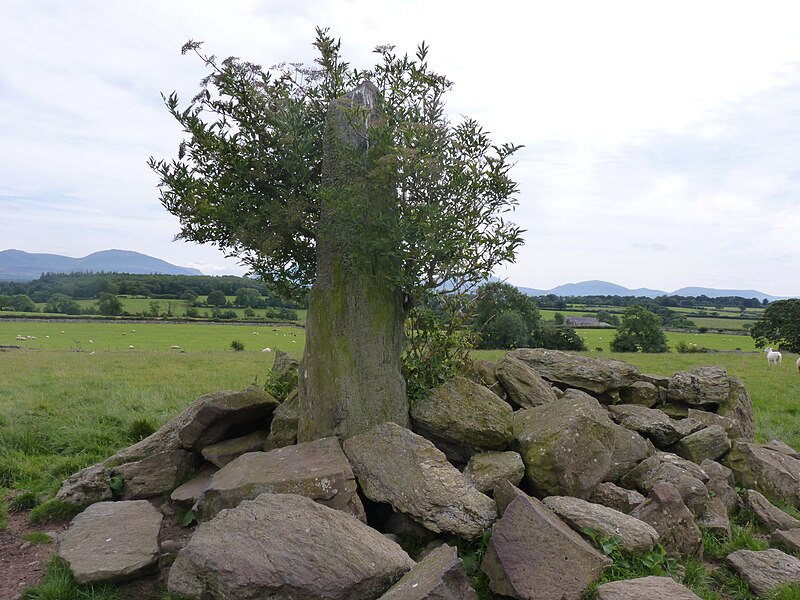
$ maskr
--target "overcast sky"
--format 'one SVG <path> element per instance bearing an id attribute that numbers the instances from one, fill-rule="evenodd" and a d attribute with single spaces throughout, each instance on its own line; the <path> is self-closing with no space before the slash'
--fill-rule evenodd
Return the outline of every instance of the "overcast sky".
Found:
<path id="1" fill-rule="evenodd" d="M 134 250 L 210 274 L 243 273 L 243 268 L 211 246 L 172 241 L 180 225 L 159 203 L 156 177 L 146 165 L 147 157 L 173 158 L 182 133 L 161 102 L 160 93 L 176 91 L 185 102 L 194 95 L 205 72 L 197 57 L 179 54 L 188 38 L 205 41 L 204 50 L 219 56 L 234 55 L 267 66 L 283 61 L 313 61 L 314 26 L 329 27 L 342 40 L 343 54 L 354 66 L 372 66 L 374 46 L 389 43 L 411 55 L 423 39 L 430 47 L 430 65 L 456 83 L 448 98 L 449 113 L 477 118 L 497 142 L 524 144 L 512 173 L 520 185 L 519 206 L 511 219 L 527 230 L 518 260 L 495 273 L 517 285 L 543 289 L 590 279 L 670 291 L 686 286 L 758 290 L 775 296 L 800 294 L 800 2 L 788 1 L 604 1 L 296 0 L 135 0 L 1 0 L 0 5 L 0 198 L 0 248 L 80 257 L 107 248 Z"/>

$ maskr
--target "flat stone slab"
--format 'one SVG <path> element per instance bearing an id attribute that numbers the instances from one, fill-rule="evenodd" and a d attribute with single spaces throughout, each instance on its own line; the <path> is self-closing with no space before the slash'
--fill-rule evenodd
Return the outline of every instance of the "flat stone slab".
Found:
<path id="1" fill-rule="evenodd" d="M 596 589 L 596 600 L 702 600 L 686 587 L 667 577 L 648 576 L 641 578 L 611 582 L 603 584 Z"/>
<path id="2" fill-rule="evenodd" d="M 76 581 L 81 584 L 94 583 L 117 582 L 131 579 L 144 575 L 157 568 L 159 553 L 158 537 L 163 516 L 146 499 L 134 501 L 102 502 L 93 504 L 73 519 L 68 530 L 63 535 L 59 549 L 59 555 L 68 565 Z"/>
<path id="3" fill-rule="evenodd" d="M 726 559 L 747 583 L 753 592 L 759 596 L 765 596 L 777 588 L 786 585 L 800 582 L 800 560 L 777 549 L 769 549 L 762 551 L 739 550 L 730 554 Z"/>
<path id="4" fill-rule="evenodd" d="M 462 561 L 458 556 L 455 547 L 444 544 L 431 552 L 407 573 L 378 600 L 479 600 L 476 591 L 471 587 Z"/>

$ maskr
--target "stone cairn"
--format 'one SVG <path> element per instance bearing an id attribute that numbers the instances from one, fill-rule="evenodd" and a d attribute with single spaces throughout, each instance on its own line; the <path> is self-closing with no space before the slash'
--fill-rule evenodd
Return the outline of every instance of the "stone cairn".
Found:
<path id="1" fill-rule="evenodd" d="M 480 566 L 496 595 L 518 599 L 579 599 L 611 562 L 585 538 L 587 527 L 599 537 L 616 535 L 621 547 L 643 555 L 660 543 L 670 555 L 703 557 L 702 527 L 730 537 L 730 516 L 744 503 L 783 546 L 800 549 L 800 523 L 769 501 L 800 503 L 800 455 L 782 442 L 755 443 L 751 400 L 743 384 L 718 367 L 702 367 L 665 377 L 646 375 L 627 363 L 540 349 L 517 349 L 495 363 L 478 361 L 471 374 L 445 383 L 410 408 L 411 430 L 387 422 L 346 440 L 328 438 L 297 444 L 297 392 L 281 403 L 259 388 L 214 393 L 200 398 L 150 437 L 67 479 L 56 497 L 84 508 L 61 538 L 59 552 L 79 583 L 120 582 L 159 572 L 174 595 L 192 599 L 236 598 L 339 599 L 477 599 L 450 539 L 474 540 L 492 531 Z M 778 549 L 734 552 L 726 559 L 758 596 L 800 579 L 800 561 Z M 596 598 L 698 598 L 689 589 L 667 577 L 648 577 L 598 586 Z M 164 525 L 178 513 L 196 517 L 197 523 L 184 529 Z M 282 353 L 273 368 L 286 375 L 298 366 Z M 397 543 L 406 539 L 425 549 L 413 560 Z M 734 489 L 737 485 L 747 490 L 742 500 Z"/>

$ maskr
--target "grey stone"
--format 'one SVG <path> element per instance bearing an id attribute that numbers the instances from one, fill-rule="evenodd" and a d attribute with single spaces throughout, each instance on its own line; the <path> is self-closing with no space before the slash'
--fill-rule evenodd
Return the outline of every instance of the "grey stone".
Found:
<path id="1" fill-rule="evenodd" d="M 326 438 L 319 440 L 276 449 L 269 452 L 253 452 L 242 455 L 215 473 L 197 504 L 196 509 L 199 520 L 213 519 L 222 509 L 235 507 L 244 500 L 250 500 L 265 492 L 301 495 L 365 520 L 364 510 L 358 497 L 354 474 L 336 438 Z"/>
<path id="2" fill-rule="evenodd" d="M 585 528 L 589 528 L 604 537 L 618 536 L 621 547 L 638 554 L 643 554 L 653 549 L 658 542 L 660 536 L 653 527 L 638 519 L 611 508 L 576 498 L 551 496 L 543 499 L 543 503 L 557 514 L 562 520 L 579 533 Z"/>
<path id="3" fill-rule="evenodd" d="M 596 587 L 596 600 L 702 600 L 689 589 L 668 577 L 647 576 L 641 578 L 609 582 Z"/>
<path id="4" fill-rule="evenodd" d="M 652 526 L 659 534 L 661 543 L 669 555 L 689 555 L 701 557 L 703 552 L 703 545 L 701 533 L 695 522 L 694 517 L 683 501 L 675 486 L 667 482 L 659 482 L 654 485 L 645 502 L 631 512 L 630 516 L 644 521 Z"/>
<path id="5" fill-rule="evenodd" d="M 496 363 L 486 360 L 475 360 L 466 373 L 466 377 L 477 383 L 486 387 L 502 399 L 506 400 L 506 393 L 496 376 Z"/>
<path id="6" fill-rule="evenodd" d="M 739 497 L 735 488 L 736 485 L 733 473 L 729 468 L 717 462 L 706 459 L 699 464 L 702 470 L 708 475 L 709 479 L 705 483 L 709 493 L 723 502 L 729 515 L 735 513 L 739 507 Z"/>
<path id="7" fill-rule="evenodd" d="M 729 377 L 729 383 L 730 391 L 728 396 L 718 409 L 718 414 L 735 419 L 738 423 L 739 427 L 739 435 L 733 435 L 729 434 L 732 440 L 737 438 L 746 441 L 753 441 L 755 438 L 755 421 L 753 413 L 752 401 L 747 391 L 743 382 L 737 377 Z"/>
<path id="8" fill-rule="evenodd" d="M 614 442 L 611 459 L 611 468 L 604 478 L 608 481 L 617 481 L 642 461 L 655 453 L 655 446 L 636 432 L 614 423 Z"/>
<path id="9" fill-rule="evenodd" d="M 472 455 L 484 450 L 504 450 L 512 440 L 512 407 L 485 387 L 463 377 L 456 377 L 433 389 L 426 397 L 415 400 L 411 406 L 410 415 L 413 429 L 431 441 L 446 454 L 450 461 L 459 464 L 465 464 Z"/>
<path id="10" fill-rule="evenodd" d="M 757 519 L 764 527 L 767 531 L 772 532 L 776 530 L 786 530 L 800 527 L 800 521 L 791 516 L 776 506 L 772 504 L 769 500 L 756 490 L 748 489 L 744 496 L 744 505 L 751 510 Z"/>
<path id="11" fill-rule="evenodd" d="M 294 390 L 274 411 L 270 426 L 270 430 L 263 449 L 267 451 L 282 447 L 293 445 L 297 443 L 298 414 L 299 404 L 299 395 L 297 390 Z"/>
<path id="12" fill-rule="evenodd" d="M 774 439 L 763 445 L 765 448 L 784 454 L 792 458 L 796 459 L 800 459 L 800 454 L 795 449 L 781 441 Z"/>
<path id="13" fill-rule="evenodd" d="M 267 436 L 266 431 L 257 431 L 248 435 L 229 439 L 204 447 L 201 453 L 204 459 L 218 467 L 222 467 L 244 453 L 262 450 Z"/>
<path id="14" fill-rule="evenodd" d="M 670 377 L 667 392 L 667 402 L 677 402 L 696 407 L 717 407 L 727 401 L 730 393 L 729 379 L 726 371 L 718 367 L 703 366 L 694 368 L 689 372 L 680 371 Z"/>
<path id="15" fill-rule="evenodd" d="M 774 544 L 781 545 L 794 553 L 800 552 L 800 528 L 792 528 L 794 529 L 782 530 L 778 530 L 773 532 L 770 537 L 770 541 Z"/>
<path id="16" fill-rule="evenodd" d="M 158 537 L 163 516 L 146 500 L 133 501 L 101 502 L 93 504 L 73 519 L 67 531 L 63 534 L 59 549 L 59 555 L 68 565 L 76 581 L 81 584 L 125 581 L 147 574 L 156 569 L 159 555 Z"/>
<path id="17" fill-rule="evenodd" d="M 463 473 L 481 493 L 491 493 L 499 482 L 505 480 L 516 486 L 520 483 L 524 475 L 525 467 L 521 457 L 518 453 L 511 451 L 505 452 L 488 452 L 476 454 L 471 457 Z"/>
<path id="18" fill-rule="evenodd" d="M 525 363 L 507 353 L 498 363 L 496 375 L 505 391 L 510 402 L 515 406 L 521 408 L 530 408 L 550 402 L 557 398 L 550 385 L 532 368 Z"/>
<path id="19" fill-rule="evenodd" d="M 741 437 L 741 428 L 737 419 L 729 416 L 724 416 L 716 413 L 689 407 L 687 414 L 688 418 L 701 422 L 707 426 L 716 425 L 720 426 L 731 440 Z"/>
<path id="20" fill-rule="evenodd" d="M 704 427 L 701 423 L 687 420 L 673 420 L 660 410 L 652 409 L 642 406 L 626 404 L 609 406 L 608 411 L 614 421 L 625 428 L 632 430 L 651 440 L 656 447 L 664 449 L 670 446 L 685 436 Z"/>
<path id="21" fill-rule="evenodd" d="M 739 550 L 728 555 L 726 560 L 739 574 L 757 596 L 766 596 L 777 588 L 786 585 L 800 582 L 800 560 L 777 549 L 770 549 L 761 551 Z"/>
<path id="22" fill-rule="evenodd" d="M 121 477 L 124 483 L 121 495 L 121 499 L 130 500 L 147 498 L 173 491 L 185 478 L 189 471 L 197 465 L 197 458 L 192 453 L 177 449 L 167 451 L 133 462 L 123 464 L 113 467 L 109 470 L 112 476 Z"/>
<path id="23" fill-rule="evenodd" d="M 562 398 L 537 407 L 514 412 L 514 432 L 518 449 L 526 466 L 526 481 L 537 496 L 558 495 L 570 495 L 578 497 L 586 497 L 596 485 L 605 479 L 610 470 L 615 440 L 614 425 L 596 399 L 575 389 L 569 389 Z"/>
<path id="24" fill-rule="evenodd" d="M 291 598 L 295 600 L 315 600 L 323 597 L 332 600 L 371 600 L 377 598 L 415 564 L 398 545 L 351 516 L 297 495 L 265 493 L 232 509 L 221 511 L 214 520 L 200 524 L 188 544 L 180 552 L 169 573 L 168 591 L 193 600 L 205 600 L 211 598 Z"/>
<path id="25" fill-rule="evenodd" d="M 768 448 L 763 445 L 739 440 L 734 442 L 731 450 L 724 460 L 724 464 L 732 470 L 737 481 L 742 487 L 754 489 L 773 499 L 785 502 L 796 507 L 800 506 L 800 460 Z"/>
<path id="26" fill-rule="evenodd" d="M 554 350 L 538 349 L 516 349 L 507 355 L 519 359 L 535 370 L 545 379 L 552 382 L 599 394 L 613 392 L 632 385 L 642 378 L 635 367 L 622 361 L 597 359 Z"/>
<path id="27" fill-rule="evenodd" d="M 106 469 L 100 464 L 96 464 L 78 471 L 64 482 L 56 495 L 57 499 L 80 507 L 84 507 L 94 503 L 113 499 L 110 484 L 110 477 Z"/>
<path id="28" fill-rule="evenodd" d="M 633 509 L 644 501 L 645 497 L 637 491 L 623 488 L 611 482 L 602 482 L 592 492 L 589 501 L 609 507 L 626 514 L 630 513 Z"/>
<path id="29" fill-rule="evenodd" d="M 374 427 L 365 433 L 345 440 L 343 447 L 365 496 L 373 501 L 388 503 L 397 511 L 406 513 L 432 531 L 452 533 L 471 540 L 482 534 L 497 517 L 495 502 L 474 488 L 467 478 L 450 464 L 443 453 L 428 440 L 394 423 L 385 423 Z"/>
<path id="30" fill-rule="evenodd" d="M 455 548 L 447 545 L 441 545 L 427 555 L 384 594 L 380 598 L 380 600 L 478 600 L 477 593 L 470 586 L 462 561 L 457 555 Z"/>
<path id="31" fill-rule="evenodd" d="M 495 524 L 481 567 L 490 579 L 490 589 L 495 593 L 521 600 L 536 600 L 548 598 L 567 600 L 579 600 L 591 583 L 599 578 L 601 570 L 612 562 L 597 551 L 538 500 L 519 494 L 506 508 L 502 518 Z"/>
<path id="32" fill-rule="evenodd" d="M 705 529 L 722 535 L 727 538 L 731 538 L 731 526 L 726 507 L 723 501 L 719 498 L 715 496 L 708 501 L 705 512 L 698 516 L 696 520 L 699 525 Z"/>
<path id="33" fill-rule="evenodd" d="M 731 447 L 731 442 L 723 428 L 718 425 L 711 425 L 684 437 L 676 443 L 672 450 L 680 456 L 698 464 L 707 459 L 715 461 L 727 454 Z"/>
<path id="34" fill-rule="evenodd" d="M 170 495 L 170 499 L 179 504 L 187 506 L 192 506 L 198 501 L 217 469 L 208 467 L 202 470 L 189 480 L 177 487 Z"/>
<path id="35" fill-rule="evenodd" d="M 649 494 L 656 483 L 663 482 L 668 482 L 676 487 L 685 503 L 696 516 L 700 516 L 706 512 L 710 496 L 705 484 L 709 477 L 702 471 L 698 465 L 669 453 L 659 452 L 645 460 L 627 474 L 620 480 L 620 484 L 627 488 L 636 489 L 645 494 Z"/>
<path id="36" fill-rule="evenodd" d="M 620 398 L 624 404 L 632 404 L 652 408 L 658 403 L 660 398 L 659 389 L 652 383 L 644 381 L 636 381 L 630 386 L 619 390 Z"/>

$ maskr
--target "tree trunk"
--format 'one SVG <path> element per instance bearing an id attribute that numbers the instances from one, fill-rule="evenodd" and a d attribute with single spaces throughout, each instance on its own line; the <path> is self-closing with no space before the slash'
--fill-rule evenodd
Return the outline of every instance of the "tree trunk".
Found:
<path id="1" fill-rule="evenodd" d="M 400 366 L 404 340 L 403 325 L 405 316 L 400 289 L 391 280 L 392 270 L 400 267 L 384 257 L 354 258 L 348 236 L 353 234 L 353 215 L 359 215 L 361 223 L 354 235 L 374 235 L 379 222 L 391 221 L 396 215 L 396 201 L 391 185 L 376 184 L 373 178 L 367 177 L 369 160 L 365 131 L 380 115 L 375 111 L 376 88 L 366 81 L 330 108 L 326 132 L 322 184 L 343 193 L 349 208 L 343 213 L 340 206 L 322 204 L 317 248 L 317 275 L 310 296 L 306 327 L 306 347 L 299 373 L 299 408 L 298 441 L 302 442 L 330 436 L 344 439 L 362 432 L 376 424 L 390 421 L 408 427 L 408 401 Z"/>

